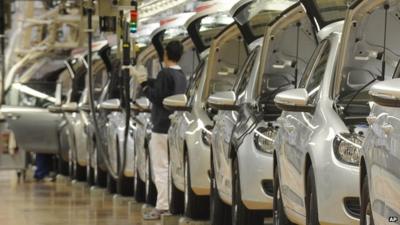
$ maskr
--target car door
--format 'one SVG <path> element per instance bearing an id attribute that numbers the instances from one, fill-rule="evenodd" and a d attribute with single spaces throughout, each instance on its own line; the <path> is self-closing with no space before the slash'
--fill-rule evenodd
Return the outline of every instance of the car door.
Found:
<path id="1" fill-rule="evenodd" d="M 216 146 L 213 146 L 214 157 L 216 166 L 214 168 L 216 174 L 225 177 L 226 182 L 222 182 L 224 186 L 220 186 L 221 192 L 226 192 L 224 193 L 231 197 L 231 187 L 232 177 L 227 175 L 231 175 L 232 163 L 231 158 L 232 142 L 231 144 L 232 134 L 237 126 L 239 124 L 246 119 L 248 115 L 244 115 L 242 110 L 238 111 L 228 110 L 222 110 L 218 112 L 216 120 L 217 126 L 213 129 L 219 129 L 213 134 L 216 134 L 214 143 L 216 143 Z M 245 103 L 246 88 L 253 70 L 259 48 L 255 48 L 250 54 L 245 64 L 233 89 L 238 97 L 237 104 L 241 106 L 242 108 L 245 107 L 246 101 Z"/>
<path id="2" fill-rule="evenodd" d="M 35 81 L 36 82 L 22 83 L 14 83 L 8 93 L 9 100 L 7 105 L 3 105 L 0 111 L 5 118 L 9 127 L 13 131 L 18 146 L 25 150 L 40 153 L 50 153 L 54 154 L 59 152 L 59 126 L 63 115 L 50 113 L 47 108 L 48 106 L 61 103 L 61 86 L 53 82 Z"/>
<path id="3" fill-rule="evenodd" d="M 313 139 L 313 135 L 318 125 L 313 114 L 306 112 L 294 112 L 284 114 L 283 124 L 282 128 L 285 134 L 285 141 L 282 149 L 280 149 L 281 163 L 282 184 L 283 194 L 288 201 L 285 202 L 286 206 L 304 215 L 305 214 L 303 198 L 304 194 L 304 167 L 305 156 L 310 148 L 309 144 Z M 300 83 L 299 88 L 305 88 L 310 96 L 310 103 L 314 104 L 318 104 L 320 89 L 330 55 L 331 49 L 328 41 L 324 41 L 317 50 L 316 55 L 318 57 L 311 59 L 312 70 L 306 72 Z"/>
<path id="4" fill-rule="evenodd" d="M 391 142 L 390 138 L 394 133 L 386 134 L 383 128 L 393 126 L 388 123 L 388 112 L 384 109 L 389 109 L 389 108 L 374 104 L 371 111 L 369 118 L 374 118 L 370 125 L 370 131 L 367 135 L 366 140 L 363 146 L 365 155 L 366 162 L 368 166 L 368 174 L 370 197 L 371 204 L 376 206 L 380 205 L 382 207 L 375 207 L 373 210 L 373 215 L 375 224 L 386 224 L 387 220 L 385 213 L 385 188 L 389 181 L 385 181 L 384 174 L 391 176 L 387 172 L 383 172 L 383 168 L 388 167 L 387 159 L 389 159 L 389 154 L 391 150 Z M 385 185 L 381 184 L 385 183 Z"/>
<path id="5" fill-rule="evenodd" d="M 385 217 L 382 218 L 382 221 L 376 221 L 375 224 L 396 224 L 400 223 L 400 165 L 400 114 L 397 108 L 391 108 L 388 112 L 387 118 L 385 123 L 381 125 L 381 129 L 383 129 L 385 136 L 384 140 L 385 148 L 382 152 L 377 152 L 373 155 L 377 156 L 378 154 L 383 156 L 385 163 L 382 164 L 380 177 L 382 178 L 382 183 L 379 184 L 384 190 L 382 194 L 384 195 L 384 199 L 385 209 L 384 213 Z"/>

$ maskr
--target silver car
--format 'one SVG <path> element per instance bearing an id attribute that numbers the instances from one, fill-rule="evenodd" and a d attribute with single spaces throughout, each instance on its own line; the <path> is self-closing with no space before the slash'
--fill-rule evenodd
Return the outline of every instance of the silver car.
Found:
<path id="1" fill-rule="evenodd" d="M 400 160 L 400 152 L 398 147 L 400 138 L 399 135 L 400 122 L 399 105 L 399 90 L 400 80 L 399 78 L 400 72 L 398 69 L 395 74 L 395 80 L 390 80 L 381 82 L 371 87 L 370 94 L 373 100 L 376 104 L 372 107 L 371 114 L 368 119 L 370 124 L 370 128 L 361 152 L 361 174 L 360 178 L 361 202 L 361 225 L 376 224 L 388 225 L 400 223 L 400 207 L 399 203 L 400 195 L 400 173 L 398 169 Z"/>
<path id="2" fill-rule="evenodd" d="M 343 60 L 342 68 L 350 68 L 354 71 L 364 71 L 358 74 L 357 79 L 359 83 L 356 87 L 361 90 L 351 105 L 356 105 L 370 100 L 371 112 L 367 118 L 369 128 L 365 135 L 365 141 L 362 146 L 360 154 L 360 183 L 361 213 L 360 224 L 364 225 L 375 224 L 379 225 L 400 224 L 400 174 L 399 167 L 400 157 L 399 140 L 400 119 L 398 99 L 399 83 L 399 58 L 400 45 L 397 41 L 400 37 L 398 30 L 399 25 L 395 16 L 399 11 L 400 1 L 394 1 L 390 2 L 381 0 L 371 1 L 366 0 L 352 6 L 349 20 L 361 25 L 348 30 L 348 40 L 361 36 L 365 38 L 360 40 L 360 44 L 348 46 L 344 49 L 349 53 Z M 382 59 L 370 56 L 365 57 L 367 53 L 379 52 L 383 53 Z M 372 43 L 381 43 L 386 40 L 385 44 L 376 47 Z M 340 87 L 349 89 L 342 80 Z M 376 80 L 382 81 L 376 84 Z"/>
<path id="3" fill-rule="evenodd" d="M 152 126 L 150 120 L 150 104 L 149 100 L 141 95 L 140 91 L 137 91 L 134 98 L 134 111 L 138 112 L 135 118 L 136 130 L 134 134 L 135 150 L 135 172 L 137 176 L 135 174 L 135 196 L 138 201 L 145 201 L 147 204 L 154 205 L 156 204 L 157 191 L 154 182 L 154 176 L 150 164 L 150 156 L 148 148 Z M 171 40 L 181 40 L 184 46 L 184 55 L 179 63 L 181 66 L 183 71 L 190 74 L 196 63 L 197 58 L 193 48 L 193 44 L 191 40 L 187 38 L 187 33 L 183 26 L 185 23 L 194 13 L 183 13 L 171 17 L 165 21 L 168 21 L 151 34 L 152 46 L 149 46 L 141 55 L 138 62 L 146 66 L 150 75 L 155 78 L 160 70 L 163 53 L 163 46 Z"/>
<path id="4" fill-rule="evenodd" d="M 371 74 L 362 68 L 356 68 L 365 61 L 358 57 L 352 58 L 347 53 L 364 54 L 361 41 L 359 46 L 349 37 L 349 31 L 355 27 L 352 19 L 347 18 L 342 36 L 343 21 L 330 23 L 332 18 L 334 22 L 344 17 L 347 7 L 345 3 L 339 5 L 333 10 L 334 17 L 326 17 L 326 13 L 333 9 L 321 1 L 320 4 L 305 4 L 308 10 L 317 9 L 314 13 L 320 28 L 317 35 L 321 41 L 310 61 L 300 82 L 297 89 L 282 92 L 275 97 L 275 104 L 284 111 L 277 121 L 280 127 L 276 139 L 274 155 L 274 224 L 281 224 L 295 223 L 300 224 L 333 224 L 354 225 L 359 223 L 360 210 L 359 197 L 359 147 L 364 139 L 366 118 L 369 112 L 368 100 L 359 95 L 360 91 L 371 79 Z M 359 38 L 359 33 L 354 32 L 351 36 L 355 39 Z M 347 16 L 352 16 L 350 11 Z"/>
<path id="5" fill-rule="evenodd" d="M 219 91 L 230 90 L 238 77 L 235 73 L 242 65 L 247 55 L 246 47 L 243 43 L 239 28 L 235 23 L 227 24 L 234 20 L 226 13 L 197 18 L 193 23 L 198 30 L 192 30 L 189 23 L 188 30 L 193 40 L 202 40 L 195 44 L 201 58 L 201 62 L 191 80 L 186 94 L 173 96 L 165 99 L 163 103 L 167 108 L 178 111 L 171 116 L 171 126 L 169 133 L 170 177 L 170 209 L 175 212 L 179 211 L 181 196 L 184 192 L 183 200 L 185 216 L 195 219 L 209 218 L 209 206 L 210 184 L 209 176 L 210 162 L 210 145 L 206 137 L 212 126 L 212 117 L 214 113 L 206 105 L 206 101 L 209 95 Z M 215 21 L 222 21 L 213 29 L 202 29 L 208 18 L 216 16 Z M 211 44 L 206 41 L 217 34 L 210 49 L 208 49 Z"/>
<path id="6" fill-rule="evenodd" d="M 113 153 L 117 153 L 118 157 L 112 157 L 111 165 L 118 171 L 117 190 L 119 194 L 126 196 L 134 195 L 135 163 L 135 148 L 134 137 L 137 129 L 136 124 L 137 120 L 133 112 L 129 113 L 129 119 L 127 111 L 132 109 L 126 109 L 121 103 L 124 101 L 126 92 L 122 91 L 121 87 L 125 85 L 123 77 L 113 76 L 110 84 L 110 88 L 115 90 L 108 90 L 109 93 L 107 97 L 108 99 L 100 103 L 100 108 L 109 112 L 107 125 L 108 133 L 108 150 L 109 154 Z M 138 56 L 137 63 L 145 65 L 149 70 L 149 74 L 153 74 L 152 70 L 151 59 L 147 62 L 149 52 L 147 48 L 150 41 L 150 34 L 159 27 L 159 23 L 153 23 L 147 25 L 141 26 L 139 31 L 135 34 L 137 43 L 136 46 L 140 47 L 141 51 Z M 130 78 L 130 98 L 135 100 L 135 93 L 139 90 L 133 85 L 133 80 Z M 126 131 L 127 120 L 129 120 L 128 129 Z M 154 50 L 154 57 L 156 54 Z"/>
<path id="7" fill-rule="evenodd" d="M 255 29 L 263 24 L 249 23 L 254 25 L 247 30 L 253 31 L 253 38 L 249 40 L 249 48 L 251 52 L 240 74 L 240 78 L 234 87 L 232 91 L 217 93 L 209 97 L 208 102 L 210 106 L 220 111 L 214 118 L 215 124 L 212 134 L 212 173 L 218 193 L 213 201 L 222 202 L 229 207 L 223 215 L 211 216 L 221 218 L 218 224 L 264 224 L 264 218 L 267 214 L 267 210 L 271 211 L 273 207 L 273 141 L 278 127 L 276 121 L 281 112 L 274 106 L 273 99 L 275 95 L 284 90 L 293 89 L 303 72 L 317 44 L 315 36 L 307 32 L 314 29 L 304 8 L 300 3 L 293 5 L 294 1 L 281 2 L 277 4 L 268 0 L 255 2 L 242 8 L 243 12 L 235 12 L 236 19 L 244 20 L 242 14 L 255 7 L 261 11 L 256 16 L 248 18 L 250 21 L 264 17 L 263 21 L 265 29 Z M 223 208 L 220 203 L 218 207 Z"/>

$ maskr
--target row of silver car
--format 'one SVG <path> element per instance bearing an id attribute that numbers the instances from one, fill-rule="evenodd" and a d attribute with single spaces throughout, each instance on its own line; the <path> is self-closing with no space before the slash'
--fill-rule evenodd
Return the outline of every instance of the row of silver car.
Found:
<path id="1" fill-rule="evenodd" d="M 162 66 L 160 62 L 164 44 L 171 40 L 181 40 L 186 49 L 180 65 L 188 76 L 189 86 L 185 94 L 168 97 L 162 102 L 166 108 L 176 111 L 170 118 L 172 123 L 168 133 L 169 161 L 169 202 L 171 214 L 182 214 L 193 219 L 210 219 L 213 225 L 235 224 L 250 225 L 264 224 L 264 217 L 273 216 L 273 224 L 343 224 L 400 224 L 400 150 L 399 146 L 400 122 L 400 43 L 400 0 L 359 0 L 351 2 L 343 0 L 242 0 L 231 4 L 212 1 L 199 8 L 197 12 L 177 15 L 162 21 L 162 26 L 137 35 L 144 45 L 135 62 L 146 66 L 151 76 L 155 76 Z M 64 170 L 68 170 L 73 178 L 106 187 L 112 192 L 134 196 L 137 201 L 155 205 L 157 193 L 153 180 L 148 144 L 151 137 L 150 102 L 141 95 L 139 86 L 131 79 L 130 89 L 122 87 L 128 80 L 121 76 L 113 47 L 104 42 L 96 43 L 93 60 L 94 96 L 97 107 L 95 113 L 89 109 L 89 88 L 86 75 L 87 64 L 85 52 L 77 53 L 67 61 L 67 68 L 59 75 L 63 88 L 58 88 L 52 105 L 47 109 L 12 107 L 2 108 L 20 146 L 28 150 L 45 151 L 59 154 Z M 93 119 L 98 123 L 100 132 L 96 133 Z M 27 132 L 37 131 L 27 138 Z"/>

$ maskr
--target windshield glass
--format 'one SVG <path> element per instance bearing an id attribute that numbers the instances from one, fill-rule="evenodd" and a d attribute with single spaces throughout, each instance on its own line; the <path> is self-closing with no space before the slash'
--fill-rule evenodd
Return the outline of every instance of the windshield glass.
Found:
<path id="1" fill-rule="evenodd" d="M 235 16 L 235 20 L 241 25 L 247 25 L 251 35 L 255 38 L 261 37 L 264 33 L 267 25 L 280 15 L 280 13 L 286 9 L 291 5 L 298 1 L 294 0 L 258 0 L 250 4 L 249 4 L 242 9 Z"/>

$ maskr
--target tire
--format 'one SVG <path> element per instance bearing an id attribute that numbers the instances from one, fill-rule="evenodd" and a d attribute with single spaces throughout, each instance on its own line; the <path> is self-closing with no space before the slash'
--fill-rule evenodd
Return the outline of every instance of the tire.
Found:
<path id="1" fill-rule="evenodd" d="M 104 170 L 100 169 L 102 168 L 97 167 L 95 170 L 94 168 L 95 172 L 95 180 L 96 186 L 103 188 L 106 188 L 107 186 L 107 179 L 108 173 Z"/>
<path id="2" fill-rule="evenodd" d="M 147 156 L 146 161 L 147 174 L 146 181 L 146 192 L 145 197 L 146 195 L 145 202 L 148 204 L 152 206 L 156 206 L 157 198 L 157 190 L 155 185 L 152 179 L 152 173 L 150 160 L 149 156 Z"/>
<path id="3" fill-rule="evenodd" d="M 75 163 L 74 172 L 74 178 L 78 181 L 82 182 L 86 181 L 87 177 L 86 170 L 86 166 L 81 166 L 77 163 Z"/>
<path id="4" fill-rule="evenodd" d="M 123 196 L 129 197 L 134 195 L 134 178 L 132 177 L 127 177 L 123 175 L 121 176 L 120 176 L 117 182 L 117 193 Z"/>
<path id="5" fill-rule="evenodd" d="M 294 225 L 294 223 L 290 222 L 285 213 L 282 198 L 280 186 L 279 173 L 277 168 L 275 168 L 274 171 L 274 187 L 273 206 L 273 225 Z"/>
<path id="6" fill-rule="evenodd" d="M 318 208 L 317 199 L 317 195 L 315 183 L 315 178 L 314 174 L 313 169 L 314 168 L 310 167 L 307 174 L 307 184 L 305 200 L 306 204 L 306 224 L 309 225 L 319 225 Z"/>
<path id="7" fill-rule="evenodd" d="M 87 167 L 87 182 L 89 186 L 91 186 L 95 185 L 95 171 L 89 164 Z"/>
<path id="8" fill-rule="evenodd" d="M 117 193 L 117 181 L 109 174 L 107 174 L 107 189 L 110 194 L 114 194 Z"/>
<path id="9" fill-rule="evenodd" d="M 216 182 L 214 176 L 213 162 L 213 158 L 211 156 L 211 179 L 210 186 L 211 184 L 210 209 L 210 224 L 213 225 L 231 225 L 231 210 L 221 199 L 218 193 Z"/>
<path id="10" fill-rule="evenodd" d="M 145 202 L 146 196 L 146 185 L 144 181 L 142 181 L 136 168 L 134 180 L 134 197 L 137 202 L 141 203 Z"/>
<path id="11" fill-rule="evenodd" d="M 232 184 L 232 207 L 231 211 L 232 217 L 232 225 L 241 225 L 245 224 L 260 225 L 264 225 L 264 215 L 265 217 L 267 212 L 264 210 L 249 210 L 243 203 L 241 196 L 240 178 L 239 171 L 239 166 L 236 158 L 233 163 L 233 167 L 232 176 L 233 180 Z"/>
<path id="12" fill-rule="evenodd" d="M 210 215 L 208 214 L 210 213 L 209 206 L 209 196 L 199 196 L 194 193 L 191 187 L 190 166 L 188 155 L 187 154 L 185 155 L 184 166 L 185 181 L 184 204 L 184 215 L 189 218 L 193 219 L 198 220 L 208 219 Z"/>
<path id="13" fill-rule="evenodd" d="M 362 185 L 361 194 L 361 212 L 360 225 L 372 225 L 376 224 L 374 222 L 371 205 L 369 191 L 368 180 L 367 176 L 366 176 L 363 181 Z"/>
<path id="14" fill-rule="evenodd" d="M 57 165 L 58 169 L 58 174 L 65 176 L 69 176 L 69 162 L 64 160 L 62 157 L 58 157 L 58 167 Z"/>
<path id="15" fill-rule="evenodd" d="M 169 166 L 169 170 L 168 189 L 169 195 L 168 199 L 169 203 L 169 210 L 171 214 L 176 215 L 182 215 L 184 212 L 184 193 L 178 189 L 176 187 L 172 176 L 171 163 Z"/>

